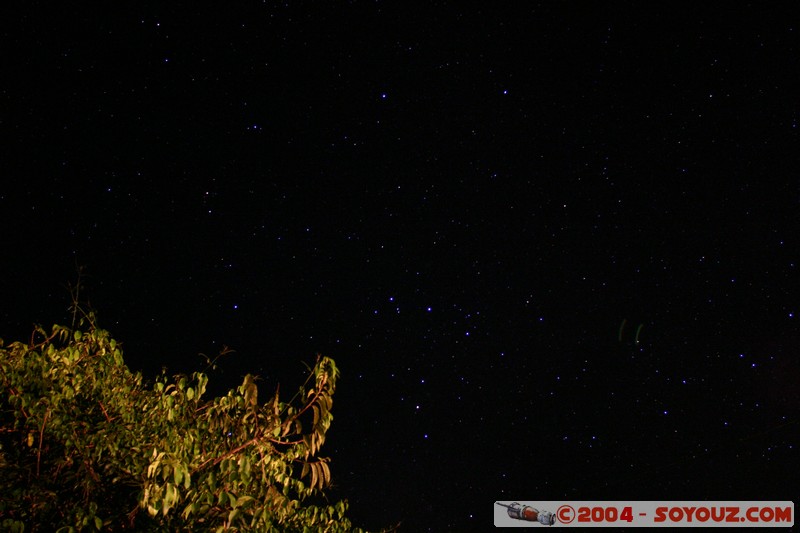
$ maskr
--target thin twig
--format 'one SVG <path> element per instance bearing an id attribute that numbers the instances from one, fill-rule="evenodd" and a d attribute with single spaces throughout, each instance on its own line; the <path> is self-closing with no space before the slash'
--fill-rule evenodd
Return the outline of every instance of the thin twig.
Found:
<path id="1" fill-rule="evenodd" d="M 37 479 L 40 475 L 40 467 L 41 453 L 43 441 L 43 436 L 45 425 L 50 411 L 49 407 L 45 412 L 41 427 L 40 428 L 39 443 L 37 453 L 37 458 L 36 473 Z"/>
<path id="2" fill-rule="evenodd" d="M 109 423 L 113 421 L 114 420 L 110 417 L 109 416 L 103 404 L 103 403 L 98 401 L 98 403 L 100 406 L 106 419 Z"/>

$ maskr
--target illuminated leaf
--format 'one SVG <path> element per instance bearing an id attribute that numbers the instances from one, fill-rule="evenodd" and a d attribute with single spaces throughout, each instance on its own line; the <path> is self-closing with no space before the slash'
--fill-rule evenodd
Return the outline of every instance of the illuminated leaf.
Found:
<path id="1" fill-rule="evenodd" d="M 317 486 L 318 478 L 317 470 L 318 464 L 316 463 L 312 463 L 311 466 L 311 483 L 310 487 L 313 489 Z"/>
<path id="2" fill-rule="evenodd" d="M 331 478 L 329 466 L 328 466 L 327 462 L 321 462 L 320 464 L 323 475 L 323 487 L 326 487 L 330 485 Z"/>
<path id="3" fill-rule="evenodd" d="M 186 520 L 188 519 L 190 515 L 194 513 L 196 508 L 196 503 L 191 503 L 185 507 L 182 513 L 183 518 Z"/>
<path id="4" fill-rule="evenodd" d="M 242 496 L 237 499 L 235 503 L 235 508 L 240 508 L 247 507 L 249 503 L 250 504 L 256 500 L 252 496 L 246 495 L 247 496 Z"/>

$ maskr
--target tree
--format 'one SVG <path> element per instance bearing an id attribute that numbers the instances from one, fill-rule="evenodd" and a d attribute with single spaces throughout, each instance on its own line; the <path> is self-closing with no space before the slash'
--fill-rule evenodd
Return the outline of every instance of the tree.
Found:
<path id="1" fill-rule="evenodd" d="M 0 339 L 0 529 L 15 531 L 94 531 L 98 530 L 175 531 L 352 531 L 345 500 L 328 504 L 324 490 L 330 483 L 329 458 L 317 456 L 331 422 L 332 399 L 339 373 L 333 360 L 319 355 L 306 381 L 292 399 L 283 403 L 277 393 L 260 402 L 256 376 L 246 375 L 239 387 L 213 399 L 203 399 L 209 379 L 203 372 L 168 377 L 164 372 L 151 382 L 126 367 L 119 344 L 105 331 L 95 326 L 94 314 L 89 313 L 73 328 L 55 325 L 49 333 L 37 325 L 29 342 L 14 342 L 6 347 Z"/>

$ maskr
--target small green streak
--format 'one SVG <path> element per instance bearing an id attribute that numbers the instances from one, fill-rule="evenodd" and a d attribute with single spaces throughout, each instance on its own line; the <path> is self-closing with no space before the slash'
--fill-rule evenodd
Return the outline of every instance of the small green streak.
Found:
<path id="1" fill-rule="evenodd" d="M 636 331 L 635 340 L 635 344 L 637 344 L 638 345 L 640 341 L 639 339 L 640 333 L 643 327 L 643 324 L 640 324 L 637 329 Z"/>
<path id="2" fill-rule="evenodd" d="M 627 320 L 628 319 L 623 319 L 620 326 L 618 334 L 618 338 L 619 342 L 622 342 L 622 337 L 623 333 Z"/>

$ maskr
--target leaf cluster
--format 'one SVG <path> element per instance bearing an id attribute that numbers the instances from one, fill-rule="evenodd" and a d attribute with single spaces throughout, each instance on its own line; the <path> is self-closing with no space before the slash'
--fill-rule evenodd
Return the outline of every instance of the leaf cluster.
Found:
<path id="1" fill-rule="evenodd" d="M 105 530 L 168 531 L 352 531 L 345 502 L 314 504 L 309 502 L 327 502 L 325 491 L 332 481 L 328 458 L 318 456 L 333 418 L 331 412 L 339 372 L 333 360 L 319 355 L 304 384 L 289 402 L 281 401 L 279 391 L 260 402 L 256 376 L 246 375 L 241 385 L 221 396 L 205 400 L 208 377 L 203 372 L 171 376 L 163 373 L 150 383 L 126 367 L 119 344 L 91 321 L 81 330 L 55 325 L 49 333 L 38 326 L 29 342 L 0 343 L 0 530 L 92 531 Z"/>

